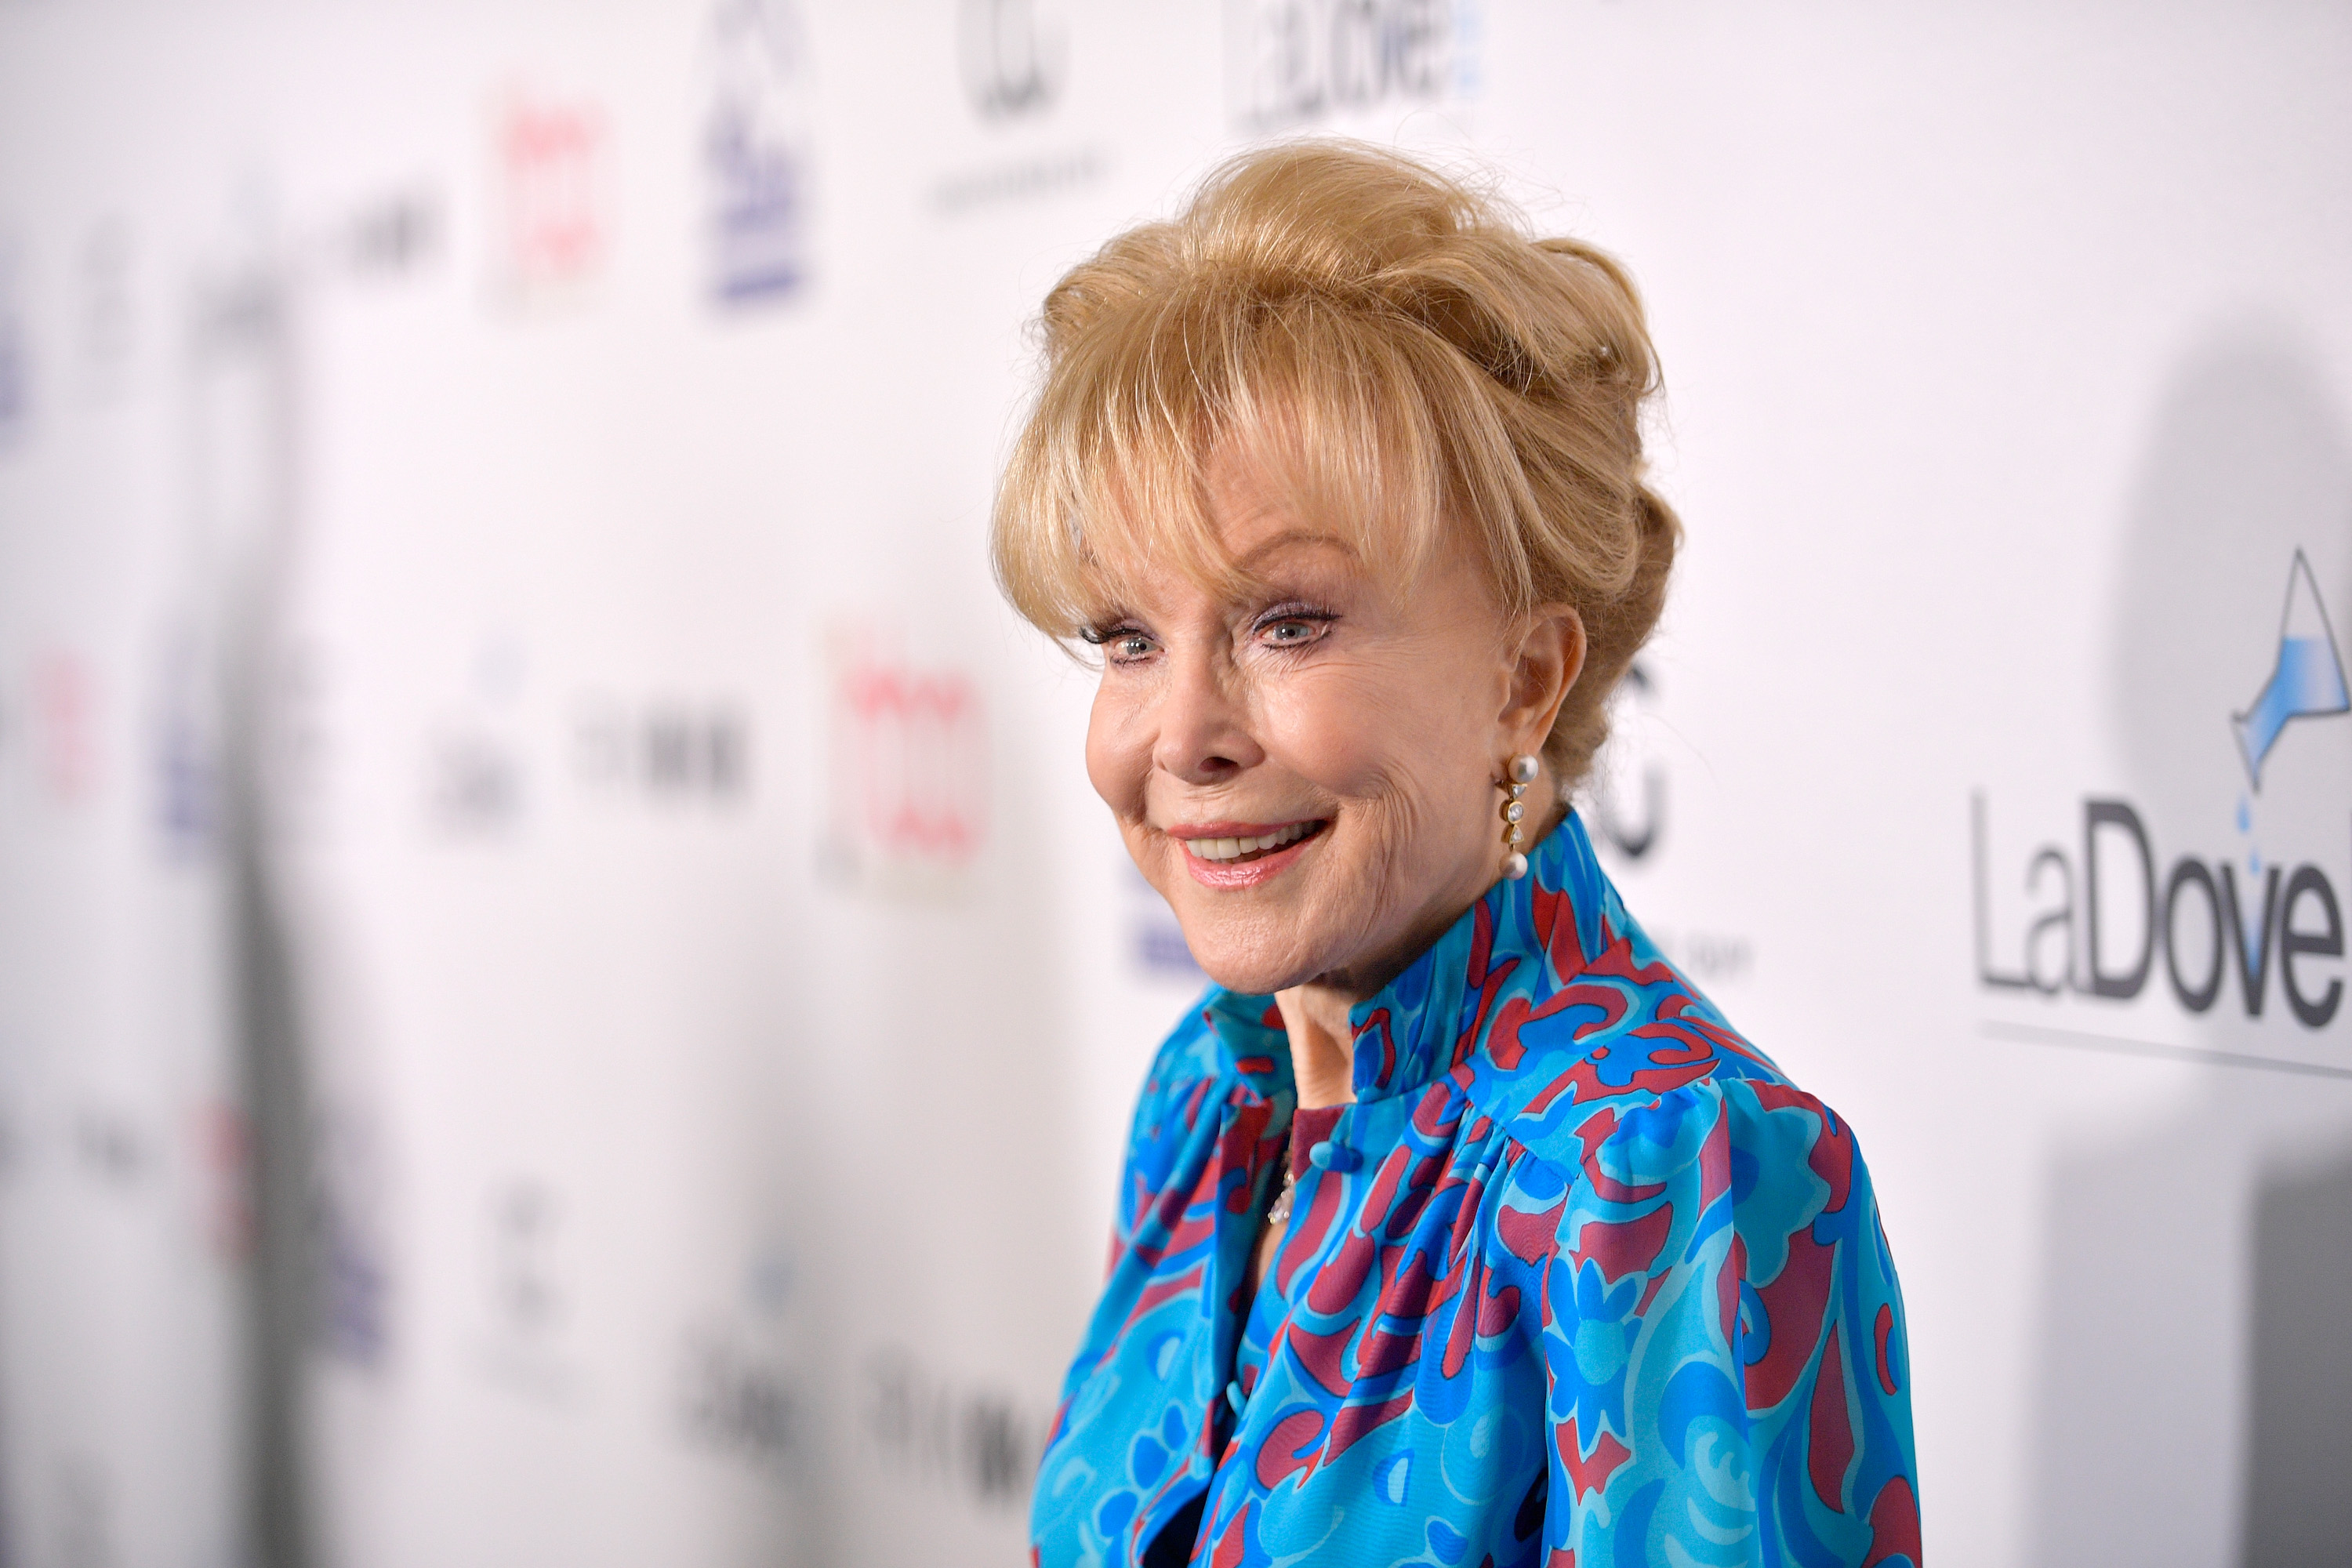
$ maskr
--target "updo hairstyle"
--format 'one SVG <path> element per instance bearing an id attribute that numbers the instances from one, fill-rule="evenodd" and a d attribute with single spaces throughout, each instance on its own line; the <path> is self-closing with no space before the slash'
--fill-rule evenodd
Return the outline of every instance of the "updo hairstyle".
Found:
<path id="1" fill-rule="evenodd" d="M 1212 459 L 1231 452 L 1263 466 L 1296 512 L 1349 536 L 1363 560 L 1419 571 L 1451 524 L 1471 531 L 1507 615 L 1561 601 L 1580 613 L 1588 658 L 1543 749 L 1564 795 L 1584 777 L 1607 731 L 1607 699 L 1659 617 L 1681 527 L 1646 481 L 1640 414 L 1660 382 L 1636 289 L 1615 258 L 1576 239 L 1534 237 L 1505 202 L 1394 152 L 1320 140 L 1250 151 L 1213 172 L 1178 217 L 1129 229 L 1071 270 L 1047 295 L 1040 321 L 1045 379 L 1004 472 L 994 509 L 992 553 L 1001 586 L 1026 620 L 1066 642 L 1108 616 L 1140 563 L 1171 563 L 1220 587 L 1237 580 L 1206 505 Z"/>

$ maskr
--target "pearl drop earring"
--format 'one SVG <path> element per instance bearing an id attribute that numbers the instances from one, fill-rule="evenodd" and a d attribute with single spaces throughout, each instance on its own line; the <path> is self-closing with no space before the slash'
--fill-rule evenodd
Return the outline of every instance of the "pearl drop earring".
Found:
<path id="1" fill-rule="evenodd" d="M 1521 754 L 1512 758 L 1507 766 L 1507 798 L 1501 809 L 1501 818 L 1506 826 L 1504 842 L 1508 851 L 1502 868 L 1503 877 L 1517 880 L 1527 875 L 1528 868 L 1527 857 L 1519 850 L 1523 836 L 1521 825 L 1525 811 L 1522 798 L 1529 783 L 1535 779 L 1539 770 L 1538 761 L 1534 755 Z"/>

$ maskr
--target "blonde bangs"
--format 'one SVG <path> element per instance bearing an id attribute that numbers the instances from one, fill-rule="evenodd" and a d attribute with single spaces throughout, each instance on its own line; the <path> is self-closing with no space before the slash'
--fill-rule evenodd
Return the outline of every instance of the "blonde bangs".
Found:
<path id="1" fill-rule="evenodd" d="M 1198 279 L 1072 346 L 1044 390 L 1014 451 L 999 494 L 995 547 L 998 578 L 1019 613 L 1048 634 L 1067 639 L 1132 598 L 1139 571 L 1171 567 L 1214 592 L 1242 591 L 1247 581 L 1223 544 L 1211 508 L 1211 470 L 1227 459 L 1246 463 L 1299 521 L 1329 531 L 1408 584 L 1434 550 L 1449 499 L 1426 374 L 1444 359 L 1398 344 L 1392 332 L 1309 294 L 1253 298 L 1246 279 Z"/>

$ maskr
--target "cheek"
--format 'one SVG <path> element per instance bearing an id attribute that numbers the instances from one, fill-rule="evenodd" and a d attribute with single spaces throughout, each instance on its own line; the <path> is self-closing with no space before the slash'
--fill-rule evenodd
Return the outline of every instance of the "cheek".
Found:
<path id="1" fill-rule="evenodd" d="M 1265 740 L 1288 768 L 1341 796 L 1368 797 L 1403 789 L 1414 794 L 1459 788 L 1463 773 L 1485 776 L 1496 765 L 1482 754 L 1468 693 L 1451 682 L 1375 669 L 1318 671 L 1318 679 L 1297 682 L 1266 704 Z"/>
<path id="2" fill-rule="evenodd" d="M 1096 792 L 1114 812 L 1125 817 L 1141 813 L 1150 763 L 1150 738 L 1133 698 L 1106 684 L 1099 684 L 1091 708 L 1085 748 L 1086 771 Z"/>

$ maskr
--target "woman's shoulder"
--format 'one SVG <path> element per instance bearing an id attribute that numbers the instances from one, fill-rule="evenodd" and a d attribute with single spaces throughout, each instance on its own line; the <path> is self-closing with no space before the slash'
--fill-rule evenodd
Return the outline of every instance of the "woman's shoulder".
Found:
<path id="1" fill-rule="evenodd" d="M 1622 941 L 1548 996 L 1523 1004 L 1520 1018 L 1500 1017 L 1484 1047 L 1457 1070 L 1469 1101 L 1531 1157 L 1568 1184 L 1580 1177 L 1619 1184 L 1655 1183 L 1675 1168 L 1723 1163 L 1722 1176 L 1743 1193 L 1760 1181 L 1811 1175 L 1800 1185 L 1825 1184 L 1841 1200 L 1854 1162 L 1853 1138 L 1844 1120 L 1734 1028 L 1719 1009 L 1658 953 Z"/>

